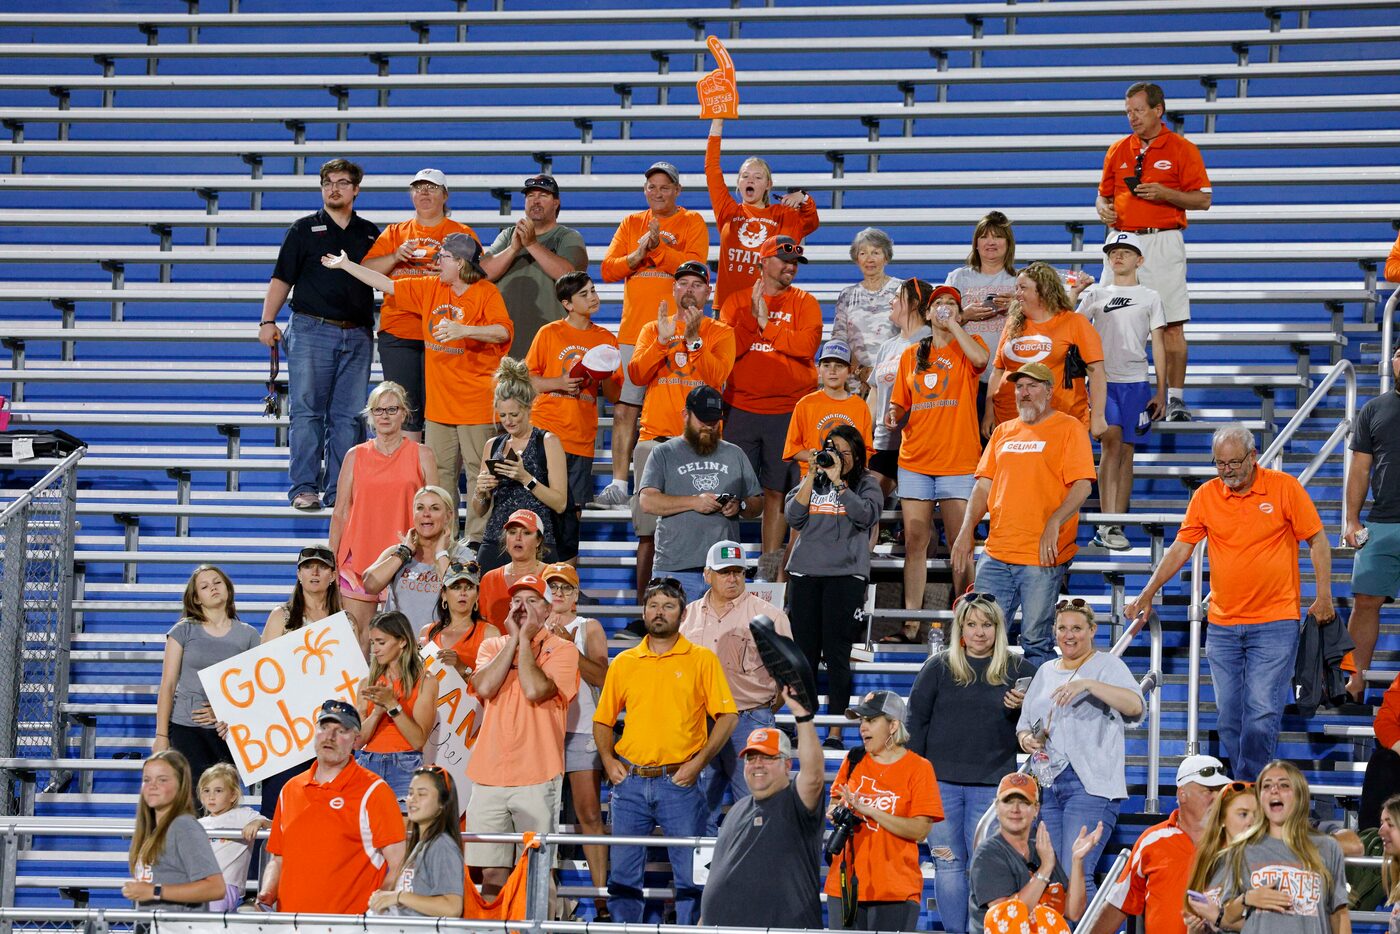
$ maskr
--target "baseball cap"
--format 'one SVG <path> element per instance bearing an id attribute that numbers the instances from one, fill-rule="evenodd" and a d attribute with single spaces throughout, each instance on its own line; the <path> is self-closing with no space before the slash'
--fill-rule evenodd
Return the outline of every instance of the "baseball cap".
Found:
<path id="1" fill-rule="evenodd" d="M 673 164 L 665 161 L 658 161 L 649 167 L 644 174 L 644 177 L 649 178 L 653 174 L 657 172 L 661 172 L 667 175 L 674 183 L 679 184 L 680 182 L 678 170 Z"/>
<path id="2" fill-rule="evenodd" d="M 508 589 L 508 594 L 512 595 L 518 591 L 523 590 L 529 590 L 537 594 L 543 598 L 546 596 L 545 582 L 535 575 L 524 575 L 513 582 Z"/>
<path id="3" fill-rule="evenodd" d="M 1141 242 L 1138 236 L 1132 232 L 1120 231 L 1112 231 L 1103 247 L 1103 252 L 1107 253 L 1117 247 L 1125 247 L 1133 250 L 1141 256 L 1143 252 Z"/>
<path id="4" fill-rule="evenodd" d="M 529 509 L 521 508 L 512 512 L 504 524 L 503 528 L 515 525 L 521 526 L 532 532 L 541 533 L 541 522 L 538 514 Z"/>
<path id="5" fill-rule="evenodd" d="M 331 699 L 324 701 L 319 710 L 316 721 L 318 725 L 330 720 L 338 723 L 345 728 L 358 731 L 361 727 L 361 717 L 355 706 L 339 699 Z"/>
<path id="6" fill-rule="evenodd" d="M 747 566 L 747 557 L 741 544 L 730 540 L 724 540 L 712 544 L 708 551 L 704 567 L 708 570 L 723 570 L 738 567 L 742 568 Z"/>
<path id="7" fill-rule="evenodd" d="M 996 800 L 1000 801 L 1012 795 L 1018 795 L 1024 798 L 1032 804 L 1039 804 L 1039 786 L 1035 779 L 1023 772 L 1015 772 L 1004 776 L 999 783 L 996 796 Z"/>
<path id="8" fill-rule="evenodd" d="M 957 303 L 960 309 L 962 304 L 962 300 L 960 292 L 957 288 L 947 285 L 940 285 L 933 289 L 930 299 L 930 304 L 935 301 L 941 296 L 946 295 L 951 296 Z"/>
<path id="9" fill-rule="evenodd" d="M 701 421 L 710 424 L 720 421 L 723 417 L 723 401 L 719 392 L 708 385 L 701 385 L 691 390 L 687 396 L 685 405 L 686 409 Z"/>
<path id="10" fill-rule="evenodd" d="M 445 174 L 440 170 L 433 168 L 424 168 L 418 172 L 410 182 L 410 187 L 419 182 L 428 182 L 438 185 L 446 191 L 448 187 Z"/>
<path id="11" fill-rule="evenodd" d="M 805 264 L 809 261 L 803 256 L 804 248 L 792 238 L 785 235 L 776 235 L 765 240 L 760 249 L 759 254 L 760 258 L 776 257 L 786 262 L 792 262 Z"/>
<path id="12" fill-rule="evenodd" d="M 1177 768 L 1176 783 L 1179 787 L 1184 784 L 1194 783 L 1213 788 L 1229 784 L 1231 780 L 1222 762 L 1216 758 L 1208 755 L 1198 754 L 1185 757 Z"/>
<path id="13" fill-rule="evenodd" d="M 455 232 L 444 237 L 441 244 L 441 249 L 454 257 L 465 261 L 484 276 L 485 274 L 479 263 L 482 252 L 481 244 L 475 238 L 459 232 Z"/>
<path id="14" fill-rule="evenodd" d="M 1054 378 L 1052 372 L 1045 364 L 1035 362 L 1025 364 L 1007 377 L 1014 382 L 1022 378 L 1032 378 L 1053 386 Z"/>
<path id="15" fill-rule="evenodd" d="M 559 197 L 559 186 L 552 175 L 540 174 L 525 179 L 522 189 L 522 194 L 527 194 L 534 189 L 546 192 L 557 198 Z"/>
<path id="16" fill-rule="evenodd" d="M 710 280 L 710 274 L 707 264 L 697 261 L 688 261 L 679 265 L 674 274 L 674 278 L 678 279 L 684 276 L 693 276 L 699 278 L 708 283 Z"/>
<path id="17" fill-rule="evenodd" d="M 849 364 L 851 360 L 851 351 L 849 345 L 843 340 L 830 340 L 823 345 L 817 357 L 818 362 L 831 359 Z"/>
<path id="18" fill-rule="evenodd" d="M 465 580 L 479 587 L 480 579 L 480 568 L 476 561 L 462 562 L 454 562 L 449 563 L 447 571 L 442 580 L 442 587 L 447 588 L 458 582 Z"/>
<path id="19" fill-rule="evenodd" d="M 328 546 L 320 544 L 303 547 L 298 554 L 297 563 L 298 568 L 309 562 L 320 562 L 331 568 L 336 568 L 335 555 Z"/>
<path id="20" fill-rule="evenodd" d="M 547 583 L 556 579 L 560 579 L 578 588 L 580 581 L 577 571 L 572 565 L 560 562 L 548 565 L 541 573 L 542 579 Z"/>
<path id="21" fill-rule="evenodd" d="M 878 690 L 866 694 L 860 704 L 846 709 L 845 716 L 849 719 L 859 719 L 883 716 L 896 720 L 903 720 L 906 713 L 905 701 L 896 693 L 886 690 Z"/>
<path id="22" fill-rule="evenodd" d="M 741 756 L 754 752 L 771 756 L 776 756 L 786 759 L 792 758 L 793 753 L 790 739 L 784 731 L 771 727 L 765 727 L 752 730 L 747 738 L 746 744 L 740 752 Z"/>

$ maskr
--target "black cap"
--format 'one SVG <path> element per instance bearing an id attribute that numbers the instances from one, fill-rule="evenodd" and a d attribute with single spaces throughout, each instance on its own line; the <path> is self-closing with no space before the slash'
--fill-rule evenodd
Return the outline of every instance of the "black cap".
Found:
<path id="1" fill-rule="evenodd" d="M 702 422 L 713 423 L 720 421 L 723 417 L 723 402 L 720 392 L 707 385 L 701 385 L 690 391 L 686 398 L 686 409 Z"/>
<path id="2" fill-rule="evenodd" d="M 482 246 L 478 241 L 469 235 L 458 232 L 449 234 L 442 240 L 441 249 L 451 255 L 467 262 L 480 274 L 485 275 L 479 263 L 482 252 Z"/>
<path id="3" fill-rule="evenodd" d="M 335 555 L 327 545 L 316 544 L 304 547 L 300 550 L 297 561 L 297 568 L 309 562 L 320 562 L 333 569 L 336 565 Z"/>
<path id="4" fill-rule="evenodd" d="M 541 174 L 526 178 L 522 188 L 522 194 L 527 194 L 533 190 L 544 191 L 558 198 L 560 193 L 558 184 L 552 175 Z"/>
<path id="5" fill-rule="evenodd" d="M 707 283 L 710 281 L 710 274 L 708 266 L 704 263 L 699 261 L 686 261 L 678 266 L 674 274 L 674 278 L 678 279 L 683 276 L 693 276 L 701 279 Z"/>
<path id="6" fill-rule="evenodd" d="M 339 699 L 329 699 L 324 702 L 319 709 L 316 721 L 318 725 L 328 720 L 334 720 L 345 728 L 358 731 L 361 727 L 361 717 L 355 706 Z"/>

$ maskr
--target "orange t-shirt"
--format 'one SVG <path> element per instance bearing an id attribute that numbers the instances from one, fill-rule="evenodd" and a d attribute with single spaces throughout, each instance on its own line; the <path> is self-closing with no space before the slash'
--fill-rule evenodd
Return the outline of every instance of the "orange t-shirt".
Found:
<path id="1" fill-rule="evenodd" d="M 396 281 L 409 278 L 437 276 L 436 255 L 443 238 L 452 233 L 463 233 L 479 241 L 478 237 L 470 227 L 448 218 L 431 227 L 421 225 L 416 218 L 385 226 L 364 258 L 369 259 L 394 254 L 405 241 L 423 252 L 421 256 L 415 256 L 406 262 L 399 262 L 387 274 Z M 395 295 L 385 294 L 380 310 L 379 330 L 406 339 L 423 340 L 423 323 L 421 317 L 413 312 L 401 309 Z"/>
<path id="2" fill-rule="evenodd" d="M 1193 545 L 1208 537 L 1210 577 L 1209 621 L 1221 626 L 1299 619 L 1301 598 L 1298 543 L 1317 534 L 1323 526 L 1315 506 L 1298 480 L 1284 473 L 1256 466 L 1253 485 L 1241 494 L 1230 490 L 1218 477 L 1206 482 L 1193 494 L 1176 539 Z"/>
<path id="3" fill-rule="evenodd" d="M 760 332 L 752 307 L 751 292 L 733 293 L 721 308 L 720 319 L 735 330 L 736 361 L 725 399 L 740 410 L 755 414 L 786 414 L 818 384 L 814 358 L 821 340 L 823 323 L 820 306 L 812 295 L 796 287 L 790 287 L 779 294 L 763 296 L 768 312 L 768 327 Z"/>
<path id="4" fill-rule="evenodd" d="M 927 476 L 959 476 L 972 474 L 981 456 L 982 447 L 977 412 L 977 394 L 981 369 L 973 366 L 955 339 L 942 348 L 930 346 L 928 370 L 917 372 L 918 344 L 910 345 L 901 355 L 890 399 L 891 404 L 898 405 L 908 413 L 908 420 L 902 434 L 898 463 L 901 468 Z M 971 334 L 971 339 L 985 348 L 986 344 L 980 336 Z"/>
<path id="5" fill-rule="evenodd" d="M 707 145 L 705 167 L 708 192 L 720 236 L 719 266 L 712 304 L 718 310 L 731 293 L 750 290 L 759 273 L 759 246 L 772 235 L 787 235 L 800 242 L 820 226 L 815 200 L 810 197 L 800 208 L 794 209 L 780 203 L 764 206 L 743 204 L 735 199 L 726 183 L 720 167 L 721 137 L 710 135 Z"/>
<path id="6" fill-rule="evenodd" d="M 635 351 L 627 370 L 634 385 L 647 387 L 640 419 L 639 440 L 681 436 L 683 432 L 683 415 L 686 397 L 695 388 L 704 384 L 721 391 L 732 372 L 735 358 L 735 338 L 731 328 L 707 317 L 701 319 L 699 328 L 700 350 L 691 351 L 682 336 L 668 344 L 658 343 L 656 321 L 644 324 L 636 339 Z"/>
<path id="7" fill-rule="evenodd" d="M 510 564 L 490 570 L 482 576 L 478 603 L 481 614 L 485 621 L 504 632 L 504 620 L 510 604 L 509 586 L 516 580 L 515 576 L 506 577 Z M 537 575 L 544 570 L 542 562 L 532 573 Z"/>
<path id="8" fill-rule="evenodd" d="M 448 648 L 455 652 L 462 664 L 474 670 L 476 658 L 481 644 L 487 639 L 499 635 L 499 631 L 483 620 L 477 620 L 452 646 L 443 646 L 442 633 L 434 635 L 431 641 L 440 648 Z M 427 633 L 434 624 L 430 623 L 420 632 L 420 639 L 427 642 Z"/>
<path id="9" fill-rule="evenodd" d="M 423 320 L 423 337 L 425 344 L 425 418 L 443 425 L 488 425 L 494 423 L 493 382 L 495 370 L 510 346 L 514 328 L 500 293 L 495 285 L 483 279 L 474 283 L 459 295 L 437 278 L 416 278 L 395 283 L 395 292 L 401 308 L 419 314 Z M 433 326 L 447 318 L 466 326 L 503 325 L 508 333 L 505 342 L 494 344 L 468 338 L 439 343 L 432 335 Z"/>
<path id="10" fill-rule="evenodd" d="M 935 822 L 943 820 L 943 809 L 934 770 L 930 761 L 908 750 L 894 763 L 882 764 L 867 754 L 852 772 L 848 759 L 843 761 L 832 785 L 833 801 L 839 786 L 848 785 L 862 802 L 897 817 L 931 817 Z M 863 831 L 853 834 L 855 874 L 859 880 L 859 901 L 905 901 L 919 898 L 923 890 L 923 880 L 918 863 L 918 844 L 895 835 L 869 818 L 865 818 Z M 828 896 L 840 896 L 840 860 L 838 856 L 828 872 L 824 889 Z"/>
<path id="11" fill-rule="evenodd" d="M 394 721 L 386 712 L 378 721 L 374 732 L 364 745 L 366 751 L 380 753 L 412 751 L 414 748 L 404 736 Z M 381 675 L 377 684 L 391 686 L 397 703 L 401 706 L 406 714 L 411 717 L 422 686 L 422 678 L 414 686 L 412 692 L 405 697 L 402 688 L 402 681 Z M 416 651 L 416 647 L 409 647 L 404 651 Z"/>
<path id="12" fill-rule="evenodd" d="M 420 456 L 422 445 L 406 438 L 390 456 L 381 454 L 371 439 L 354 447 L 354 473 L 349 514 L 343 527 L 336 557 L 338 570 L 356 589 L 361 589 L 361 575 L 378 560 L 385 549 L 397 544 L 402 533 L 413 525 L 413 496 L 429 479 L 422 475 Z"/>
<path id="13" fill-rule="evenodd" d="M 1133 231 L 1149 228 L 1187 227 L 1186 211 L 1165 201 L 1150 201 L 1134 196 L 1128 189 L 1125 179 L 1137 173 L 1142 183 L 1158 183 L 1180 192 L 1211 191 L 1211 184 L 1197 147 L 1185 138 L 1164 128 L 1145 148 L 1136 135 L 1129 135 L 1110 146 L 1105 157 L 1099 195 L 1112 200 L 1118 218 L 1113 229 Z M 1141 173 L 1137 172 L 1137 157 L 1142 152 Z"/>
<path id="14" fill-rule="evenodd" d="M 674 285 L 673 273 L 685 261 L 707 262 L 708 256 L 708 229 L 699 214 L 681 207 L 671 217 L 659 218 L 661 243 L 647 255 L 636 269 L 629 268 L 625 257 L 636 248 L 654 218 L 650 210 L 629 214 L 619 226 L 601 263 L 601 275 L 606 282 L 625 281 L 621 322 L 618 329 L 618 339 L 621 344 L 635 345 L 637 335 L 644 323 L 654 320 L 661 300 L 672 297 Z"/>
<path id="15" fill-rule="evenodd" d="M 279 911 L 305 913 L 364 914 L 370 895 L 381 886 L 388 870 L 382 848 L 405 841 L 405 826 L 394 792 L 378 775 L 350 760 L 333 780 L 324 784 L 315 781 L 319 763 L 313 759 L 310 769 L 289 779 L 278 798 L 266 850 L 284 860 L 278 891 Z"/>
<path id="16" fill-rule="evenodd" d="M 974 472 L 977 478 L 990 478 L 989 505 L 991 518 L 986 550 L 996 560 L 1009 564 L 1040 566 L 1039 542 L 1050 516 L 1062 505 L 1072 485 L 1079 480 L 1093 481 L 1096 475 L 1091 443 L 1080 422 L 1061 412 L 1051 411 L 1038 423 L 1030 426 L 1018 418 L 997 425 Z M 1075 543 L 1078 521 L 1077 512 L 1060 527 L 1056 566 L 1071 560 L 1078 551 Z"/>
<path id="17" fill-rule="evenodd" d="M 1085 379 L 1075 379 L 1072 388 L 1066 389 L 1063 384 L 1065 356 L 1070 345 L 1076 345 L 1085 364 L 1100 363 L 1104 359 L 1101 338 L 1091 322 L 1084 316 L 1072 311 L 1065 311 L 1039 323 L 1026 319 L 1021 335 L 1008 340 L 1005 327 L 999 341 L 994 365 L 1008 375 L 1027 363 L 1040 362 L 1049 367 L 1054 378 L 1051 403 L 1054 408 L 1079 419 L 1086 428 L 1090 423 L 1090 411 Z M 994 399 L 995 418 L 1000 423 L 1017 417 L 1013 383 L 1005 378 Z"/>
<path id="18" fill-rule="evenodd" d="M 1188 888 L 1196 848 L 1189 835 L 1179 827 L 1179 810 L 1174 810 L 1167 820 L 1147 828 L 1134 844 L 1129 862 L 1114 881 L 1108 884 L 1108 903 L 1126 915 L 1143 915 L 1146 930 L 1156 934 L 1185 934 L 1187 929 L 1182 919 L 1182 909 Z"/>
<path id="19" fill-rule="evenodd" d="M 849 424 L 860 432 L 868 451 L 872 448 L 873 424 L 868 404 L 858 396 L 850 394 L 843 400 L 833 399 L 821 388 L 804 396 L 794 408 L 785 440 L 783 458 L 791 461 L 800 451 L 820 449 L 828 432 L 838 424 Z M 807 461 L 800 461 L 799 465 L 802 477 L 806 475 L 808 468 Z"/>
<path id="20" fill-rule="evenodd" d="M 590 380 L 582 385 L 576 397 L 560 392 L 544 392 L 537 395 L 531 411 L 531 424 L 558 436 L 565 451 L 578 456 L 593 457 L 595 452 L 598 416 L 597 385 Z M 550 378 L 567 375 L 588 350 L 598 346 L 619 346 L 616 338 L 607 328 L 591 323 L 582 331 L 563 319 L 545 324 L 536 334 L 525 359 L 529 371 L 538 376 Z M 607 382 L 617 388 L 621 386 L 621 368 Z"/>
<path id="21" fill-rule="evenodd" d="M 546 676 L 556 685 L 557 693 L 542 703 L 532 703 L 525 696 L 516 667 L 512 667 L 495 696 L 484 700 L 485 714 L 467 770 L 467 775 L 475 784 L 518 787 L 543 783 L 563 773 L 565 732 L 567 711 L 579 689 L 579 653 L 573 643 L 543 629 L 531 641 L 535 659 Z M 475 663 L 476 671 L 485 668 L 507 643 L 509 637 L 501 636 L 483 641 Z"/>
<path id="22" fill-rule="evenodd" d="M 1400 740 L 1400 675 L 1396 676 L 1384 693 L 1381 706 L 1377 710 L 1373 724 L 1378 747 L 1392 749 Z"/>

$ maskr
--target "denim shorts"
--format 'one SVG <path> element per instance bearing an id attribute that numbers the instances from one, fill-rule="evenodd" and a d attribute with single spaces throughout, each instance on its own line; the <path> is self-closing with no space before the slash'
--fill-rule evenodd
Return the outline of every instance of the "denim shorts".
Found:
<path id="1" fill-rule="evenodd" d="M 422 753 L 418 751 L 384 752 L 375 752 L 360 750 L 356 755 L 357 762 L 363 767 L 380 776 L 393 791 L 396 798 L 402 802 L 406 799 L 413 772 L 422 766 Z"/>
<path id="2" fill-rule="evenodd" d="M 972 475 L 931 476 L 918 473 L 899 467 L 897 473 L 897 494 L 902 499 L 933 501 L 948 499 L 966 500 L 970 498 L 977 479 Z"/>

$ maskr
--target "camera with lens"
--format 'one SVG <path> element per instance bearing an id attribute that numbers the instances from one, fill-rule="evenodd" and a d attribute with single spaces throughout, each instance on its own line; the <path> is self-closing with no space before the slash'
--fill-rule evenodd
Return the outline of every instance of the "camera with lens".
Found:
<path id="1" fill-rule="evenodd" d="M 836 466 L 839 462 L 839 454 L 831 442 L 827 441 L 822 448 L 814 454 L 812 462 L 815 473 L 813 481 L 813 487 L 816 492 L 825 493 L 831 489 L 831 481 L 824 471 Z"/>
<path id="2" fill-rule="evenodd" d="M 844 805 L 838 805 L 833 810 L 830 817 L 833 828 L 824 847 L 824 851 L 828 858 L 834 858 L 841 853 L 847 844 L 851 836 L 859 827 L 862 821 L 862 817 Z"/>
<path id="3" fill-rule="evenodd" d="M 836 462 L 836 455 L 833 448 L 827 446 L 817 452 L 814 457 L 814 462 L 816 466 L 824 469 L 828 469 L 835 466 Z"/>

